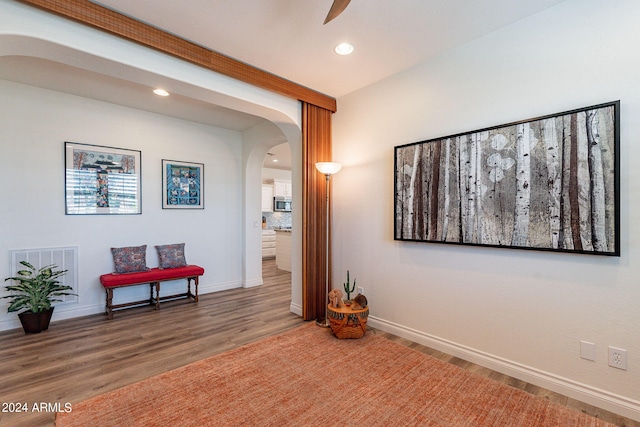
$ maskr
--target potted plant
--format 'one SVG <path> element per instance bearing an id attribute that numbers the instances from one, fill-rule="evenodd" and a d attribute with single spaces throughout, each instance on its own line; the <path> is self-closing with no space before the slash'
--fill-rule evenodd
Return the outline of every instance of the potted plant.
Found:
<path id="1" fill-rule="evenodd" d="M 52 303 L 60 300 L 55 297 L 77 294 L 68 292 L 72 287 L 60 284 L 59 278 L 66 274 L 67 270 L 57 270 L 57 265 L 50 265 L 37 269 L 27 261 L 21 261 L 20 264 L 27 268 L 17 272 L 17 276 L 6 278 L 5 281 L 12 280 L 18 283 L 4 288 L 14 294 L 2 297 L 11 299 L 7 312 L 13 312 L 25 309 L 27 310 L 18 314 L 24 330 L 26 334 L 38 333 L 48 328 L 53 311 Z"/>
<path id="2" fill-rule="evenodd" d="M 350 295 L 354 292 L 356 284 L 356 279 L 354 279 L 353 284 L 350 284 L 350 274 L 348 269 L 347 271 L 347 281 L 343 283 L 343 287 L 345 291 L 347 296 L 347 300 L 344 302 L 348 305 L 352 304 L 351 303 L 351 299 Z"/>

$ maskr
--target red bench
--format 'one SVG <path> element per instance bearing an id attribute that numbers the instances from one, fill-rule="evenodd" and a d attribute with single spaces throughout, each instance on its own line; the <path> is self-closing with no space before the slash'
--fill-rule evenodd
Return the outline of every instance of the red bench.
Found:
<path id="1" fill-rule="evenodd" d="M 181 298 L 193 299 L 194 302 L 198 303 L 198 290 L 199 276 L 204 275 L 204 269 L 196 265 L 188 265 L 181 267 L 164 269 L 154 268 L 146 271 L 120 274 L 113 273 L 105 274 L 100 276 L 100 281 L 106 292 L 106 313 L 109 319 L 113 319 L 113 310 L 127 307 L 138 306 L 145 304 L 155 305 L 155 309 L 160 310 L 160 301 L 173 300 Z M 148 283 L 150 287 L 150 296 L 149 300 L 145 300 L 113 305 L 113 290 L 116 288 L 139 285 Z M 185 293 L 161 297 L 159 296 L 160 288 L 160 282 L 174 280 L 187 279 L 187 292 Z M 191 293 L 191 282 L 193 279 L 195 286 L 195 293 Z"/>

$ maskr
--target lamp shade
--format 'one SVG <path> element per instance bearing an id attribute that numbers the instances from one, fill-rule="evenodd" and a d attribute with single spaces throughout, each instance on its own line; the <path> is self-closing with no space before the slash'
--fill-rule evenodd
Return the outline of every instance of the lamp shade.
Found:
<path id="1" fill-rule="evenodd" d="M 332 175 L 336 173 L 341 169 L 342 165 L 338 163 L 330 162 L 319 162 L 315 164 L 316 167 L 319 172 L 325 175 Z"/>

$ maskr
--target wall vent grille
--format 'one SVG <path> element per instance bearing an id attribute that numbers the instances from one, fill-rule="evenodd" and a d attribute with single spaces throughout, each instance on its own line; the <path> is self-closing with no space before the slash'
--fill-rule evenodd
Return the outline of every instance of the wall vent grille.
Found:
<path id="1" fill-rule="evenodd" d="M 11 275 L 13 278 L 22 267 L 19 263 L 22 261 L 27 261 L 38 269 L 48 265 L 55 264 L 60 270 L 68 270 L 66 274 L 60 278 L 61 284 L 73 287 L 73 290 L 69 292 L 78 293 L 77 255 L 78 247 L 64 247 L 62 248 L 28 249 L 22 250 L 11 250 Z M 55 304 L 70 303 L 74 303 L 78 301 L 78 297 L 74 295 L 58 297 L 63 301 Z"/>

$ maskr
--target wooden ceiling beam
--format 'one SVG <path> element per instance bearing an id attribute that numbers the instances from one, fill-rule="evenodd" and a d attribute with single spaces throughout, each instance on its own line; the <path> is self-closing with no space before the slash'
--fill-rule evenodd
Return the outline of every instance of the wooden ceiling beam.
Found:
<path id="1" fill-rule="evenodd" d="M 109 9 L 86 0 L 20 0 L 23 2 L 124 38 L 203 67 L 210 70 L 270 91 L 335 112 L 337 108 L 336 99 L 316 91 L 209 49 Z"/>

